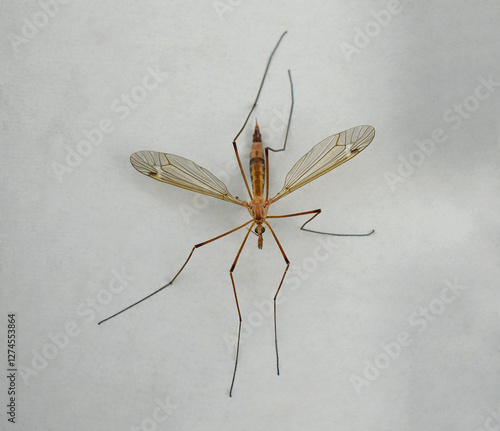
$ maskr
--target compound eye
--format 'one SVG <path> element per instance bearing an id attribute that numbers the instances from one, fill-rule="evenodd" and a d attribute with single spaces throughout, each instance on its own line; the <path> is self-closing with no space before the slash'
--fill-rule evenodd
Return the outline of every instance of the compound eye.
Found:
<path id="1" fill-rule="evenodd" d="M 265 229 L 262 225 L 261 227 L 261 233 L 264 233 L 265 231 Z M 255 227 L 255 230 L 254 230 L 257 235 L 258 233 L 258 227 Z"/>
<path id="2" fill-rule="evenodd" d="M 265 227 L 261 227 L 261 233 L 264 233 L 265 231 Z"/>

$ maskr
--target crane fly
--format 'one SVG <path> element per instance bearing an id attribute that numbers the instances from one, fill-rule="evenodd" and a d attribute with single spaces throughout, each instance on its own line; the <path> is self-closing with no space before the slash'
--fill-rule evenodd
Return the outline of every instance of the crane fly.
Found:
<path id="1" fill-rule="evenodd" d="M 246 201 L 232 195 L 224 183 L 208 170 L 181 156 L 153 151 L 139 151 L 131 155 L 130 160 L 133 167 L 141 173 L 154 179 L 165 183 L 226 201 L 245 208 L 251 217 L 247 222 L 215 237 L 194 246 L 184 263 L 172 279 L 164 286 L 126 308 L 103 320 L 99 324 L 108 320 L 144 301 L 172 284 L 185 267 L 196 249 L 246 227 L 247 231 L 237 253 L 229 272 L 239 320 L 235 361 L 229 396 L 232 396 L 238 360 L 242 320 L 233 272 L 251 231 L 257 236 L 257 247 L 262 250 L 264 239 L 264 232 L 268 229 L 277 245 L 286 265 L 280 282 L 274 296 L 274 329 L 277 373 L 279 376 L 279 362 L 276 317 L 276 299 L 281 288 L 290 264 L 289 260 L 268 219 L 272 219 L 312 215 L 301 227 L 301 229 L 317 233 L 341 236 L 370 236 L 374 231 L 363 234 L 337 234 L 313 231 L 303 227 L 321 213 L 320 209 L 282 215 L 268 215 L 269 208 L 275 202 L 346 162 L 367 147 L 374 138 L 375 131 L 373 127 L 365 125 L 354 127 L 324 139 L 297 161 L 286 176 L 282 189 L 273 197 L 269 199 L 269 151 L 281 151 L 285 150 L 293 107 L 293 88 L 290 71 L 288 71 L 290 82 L 292 100 L 285 140 L 283 148 L 277 150 L 263 146 L 260 130 L 256 120 L 249 160 L 251 189 L 247 180 L 239 154 L 236 141 L 244 129 L 259 98 L 271 60 L 282 39 L 287 32 L 285 31 L 281 36 L 270 56 L 254 103 L 242 127 L 232 142 L 242 177 L 250 199 Z"/>

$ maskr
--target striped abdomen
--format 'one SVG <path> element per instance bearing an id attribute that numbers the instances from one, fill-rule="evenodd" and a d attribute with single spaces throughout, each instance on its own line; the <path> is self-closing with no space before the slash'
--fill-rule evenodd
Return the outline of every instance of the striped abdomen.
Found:
<path id="1" fill-rule="evenodd" d="M 259 197 L 263 197 L 265 178 L 265 163 L 264 154 L 260 131 L 258 124 L 256 124 L 253 139 L 250 156 L 250 174 L 252 185 L 253 198 Z"/>

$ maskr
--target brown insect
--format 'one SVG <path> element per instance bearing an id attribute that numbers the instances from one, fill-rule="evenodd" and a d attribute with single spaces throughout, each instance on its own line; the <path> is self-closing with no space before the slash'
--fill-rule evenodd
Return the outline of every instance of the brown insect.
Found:
<path id="1" fill-rule="evenodd" d="M 295 164 L 286 176 L 283 188 L 273 197 L 269 199 L 269 151 L 281 151 L 285 149 L 293 106 L 293 87 L 289 70 L 292 99 L 288 125 L 284 144 L 282 149 L 263 148 L 259 126 L 256 121 L 250 155 L 250 176 L 252 189 L 250 189 L 239 155 L 236 140 L 244 129 L 257 102 L 272 58 L 279 44 L 287 32 L 283 32 L 269 59 L 254 103 L 242 127 L 232 142 L 243 179 L 250 198 L 248 202 L 232 195 L 223 182 L 206 169 L 180 156 L 152 151 L 140 151 L 131 155 L 131 163 L 139 172 L 156 180 L 233 203 L 246 208 L 251 217 L 249 221 L 222 234 L 194 246 L 181 268 L 167 284 L 149 295 L 117 313 L 98 323 L 100 324 L 144 301 L 172 284 L 185 267 L 196 249 L 250 225 L 229 271 L 237 309 L 239 321 L 235 362 L 229 396 L 232 395 L 238 360 L 242 319 L 233 274 L 241 252 L 251 232 L 256 233 L 258 249 L 263 249 L 263 235 L 267 228 L 276 242 L 286 264 L 286 267 L 274 296 L 274 325 L 277 372 L 279 376 L 279 363 L 276 318 L 276 300 L 290 264 L 282 246 L 268 220 L 313 214 L 300 228 L 309 231 L 303 228 L 322 211 L 318 209 L 285 215 L 268 215 L 269 208 L 273 203 L 335 168 L 355 156 L 370 144 L 374 137 L 375 132 L 373 127 L 364 125 L 355 127 L 329 137 L 318 143 Z M 311 231 L 317 233 L 342 236 L 366 236 L 374 233 L 360 234 L 333 234 Z"/>

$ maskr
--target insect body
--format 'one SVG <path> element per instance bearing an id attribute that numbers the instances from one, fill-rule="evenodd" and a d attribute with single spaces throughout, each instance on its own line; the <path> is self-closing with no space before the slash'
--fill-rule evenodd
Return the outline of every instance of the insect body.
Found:
<path id="1" fill-rule="evenodd" d="M 248 205 L 248 209 L 254 221 L 257 225 L 256 230 L 258 237 L 258 248 L 262 249 L 263 243 L 263 239 L 262 235 L 264 231 L 264 227 L 261 225 L 264 223 L 270 203 L 264 201 L 263 194 L 264 193 L 265 173 L 266 172 L 264 154 L 260 131 L 258 124 L 256 124 L 253 136 L 253 141 L 250 156 L 250 175 L 252 186 L 252 199 Z"/>
<path id="2" fill-rule="evenodd" d="M 287 174 L 282 189 L 273 197 L 269 199 L 269 151 L 279 151 L 268 147 L 264 149 L 258 124 L 256 123 L 253 135 L 253 141 L 250 154 L 250 168 L 251 190 L 248 183 L 238 152 L 236 140 L 245 126 L 258 99 L 272 56 L 285 33 L 281 37 L 269 59 L 256 100 L 242 128 L 233 141 L 233 145 L 241 173 L 250 199 L 245 201 L 231 194 L 224 183 L 208 170 L 187 159 L 176 155 L 151 151 L 140 151 L 131 155 L 131 163 L 139 172 L 156 180 L 223 200 L 246 208 L 252 218 L 245 223 L 211 239 L 195 245 L 183 265 L 169 283 L 149 295 L 101 322 L 108 320 L 136 305 L 172 284 L 187 264 L 196 249 L 250 225 L 229 271 L 239 319 L 238 333 L 235 363 L 229 395 L 231 396 L 237 368 L 242 320 L 233 273 L 242 250 L 251 231 L 257 234 L 257 245 L 260 250 L 263 245 L 263 232 L 268 229 L 278 246 L 286 265 L 282 278 L 274 296 L 274 325 L 277 371 L 279 375 L 279 363 L 276 322 L 276 300 L 290 263 L 276 235 L 269 222 L 270 219 L 312 215 L 302 226 L 301 230 L 308 223 L 322 211 L 319 209 L 284 215 L 268 215 L 268 211 L 273 203 L 340 165 L 353 157 L 367 147 L 374 137 L 375 130 L 370 126 L 357 126 L 324 139 L 316 145 L 295 164 Z M 292 88 L 292 108 L 293 106 L 293 86 Z M 356 235 L 361 236 L 368 235 L 372 233 Z"/>

